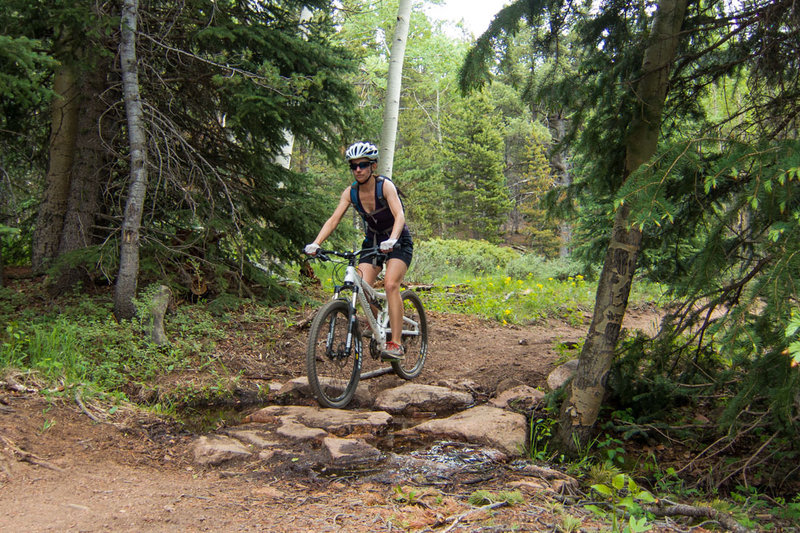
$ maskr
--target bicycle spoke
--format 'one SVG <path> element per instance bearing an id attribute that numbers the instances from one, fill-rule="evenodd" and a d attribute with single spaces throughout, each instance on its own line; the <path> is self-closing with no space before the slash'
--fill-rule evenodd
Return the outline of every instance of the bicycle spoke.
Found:
<path id="1" fill-rule="evenodd" d="M 405 358 L 401 361 L 391 363 L 396 374 L 405 379 L 411 379 L 417 376 L 421 371 L 427 355 L 427 324 L 424 310 L 420 298 L 412 291 L 404 291 L 402 295 L 404 308 L 403 313 L 403 324 L 402 341 L 405 351 Z"/>

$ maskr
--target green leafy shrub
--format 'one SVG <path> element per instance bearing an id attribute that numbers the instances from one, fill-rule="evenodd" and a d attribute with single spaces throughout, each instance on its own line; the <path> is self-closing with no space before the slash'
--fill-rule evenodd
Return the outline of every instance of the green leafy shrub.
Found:
<path id="1" fill-rule="evenodd" d="M 491 244 L 485 241 L 473 240 L 453 240 L 434 239 L 415 243 L 414 259 L 406 279 L 415 282 L 432 282 L 447 277 L 473 276 L 492 273 L 504 272 L 507 265 L 511 260 L 519 256 L 519 253 L 511 249 Z"/>
<path id="2" fill-rule="evenodd" d="M 533 254 L 525 254 L 514 258 L 509 261 L 506 267 L 505 271 L 507 275 L 515 279 L 524 279 L 531 273 L 535 279 L 550 279 L 565 280 L 571 277 L 582 276 L 585 278 L 590 277 L 591 272 L 577 261 L 570 258 L 564 258 L 546 259 L 541 256 Z"/>

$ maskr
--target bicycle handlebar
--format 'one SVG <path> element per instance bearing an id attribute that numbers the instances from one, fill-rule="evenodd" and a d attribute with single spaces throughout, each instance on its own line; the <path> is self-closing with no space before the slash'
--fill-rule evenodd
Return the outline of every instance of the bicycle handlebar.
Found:
<path id="1" fill-rule="evenodd" d="M 321 261 L 331 261 L 329 255 L 340 257 L 349 260 L 359 257 L 367 257 L 373 255 L 388 255 L 388 253 L 382 252 L 378 246 L 368 248 L 360 249 L 356 251 L 341 252 L 336 250 L 328 250 L 320 248 L 312 258 L 315 258 Z"/>

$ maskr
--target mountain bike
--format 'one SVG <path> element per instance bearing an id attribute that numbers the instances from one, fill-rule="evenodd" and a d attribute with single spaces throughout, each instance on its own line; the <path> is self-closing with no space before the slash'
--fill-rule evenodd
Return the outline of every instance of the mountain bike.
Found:
<path id="1" fill-rule="evenodd" d="M 369 352 L 373 359 L 379 359 L 387 341 L 391 339 L 391 329 L 385 292 L 378 291 L 360 277 L 357 267 L 360 258 L 382 253 L 377 247 L 351 252 L 319 249 L 316 255 L 317 260 L 336 262 L 333 278 L 342 283 L 335 286 L 332 300 L 322 306 L 311 323 L 306 358 L 306 368 L 311 391 L 322 407 L 343 408 L 350 402 L 360 381 L 364 350 L 364 340 L 368 338 Z M 403 307 L 402 344 L 405 350 L 404 359 L 391 361 L 391 368 L 397 376 L 407 380 L 417 377 L 422 370 L 427 356 L 428 333 L 426 316 L 420 297 L 412 289 L 401 292 Z"/>

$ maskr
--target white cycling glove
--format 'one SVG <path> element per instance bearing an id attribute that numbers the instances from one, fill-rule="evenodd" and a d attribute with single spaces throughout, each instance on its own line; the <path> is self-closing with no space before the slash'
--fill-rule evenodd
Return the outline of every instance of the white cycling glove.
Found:
<path id="1" fill-rule="evenodd" d="M 313 256 L 317 253 L 320 248 L 320 247 L 317 243 L 312 243 L 305 246 L 304 251 L 305 254 Z"/>
<path id="2" fill-rule="evenodd" d="M 396 243 L 397 243 L 397 239 L 388 239 L 386 240 L 381 242 L 380 245 L 380 251 L 384 253 L 388 253 L 392 251 L 393 250 Z"/>

